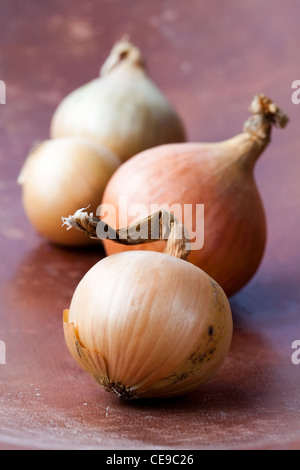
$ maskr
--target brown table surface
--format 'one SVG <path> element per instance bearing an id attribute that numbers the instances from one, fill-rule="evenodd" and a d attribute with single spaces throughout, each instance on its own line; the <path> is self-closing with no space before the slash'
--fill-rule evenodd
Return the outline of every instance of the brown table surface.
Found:
<path id="1" fill-rule="evenodd" d="M 0 251 L 0 289 L 1 295 L 0 340 L 6 344 L 6 364 L 0 365 L 0 449 L 13 449 L 300 449 L 300 367 L 292 363 L 292 341 L 300 339 L 300 221 L 300 180 L 299 135 L 300 107 L 291 103 L 292 81 L 299 79 L 300 5 L 296 0 L 227 1 L 181 0 L 84 0 L 42 2 L 38 0 L 0 0 L 0 77 L 7 85 L 7 105 L 0 105 Z M 291 122 L 285 130 L 274 130 L 272 142 L 258 163 L 255 174 L 266 209 L 268 222 L 268 244 L 261 267 L 251 282 L 230 300 L 234 319 L 234 336 L 229 356 L 216 376 L 198 391 L 172 400 L 123 403 L 103 390 L 75 364 L 65 346 L 62 328 L 62 310 L 68 307 L 75 288 L 82 277 L 103 255 L 102 249 L 75 251 L 54 247 L 37 235 L 25 217 L 21 202 L 21 192 L 15 180 L 32 142 L 48 138 L 51 115 L 59 102 L 71 90 L 95 77 L 111 47 L 124 33 L 143 50 L 152 77 L 178 109 L 185 123 L 190 141 L 219 141 L 240 132 L 253 94 L 265 92 L 290 114 Z"/>

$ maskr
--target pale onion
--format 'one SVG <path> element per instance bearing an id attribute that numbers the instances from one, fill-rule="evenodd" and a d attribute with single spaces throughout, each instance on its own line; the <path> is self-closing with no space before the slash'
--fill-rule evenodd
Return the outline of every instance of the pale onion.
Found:
<path id="1" fill-rule="evenodd" d="M 53 243 L 66 246 L 73 246 L 88 245 L 94 242 L 90 238 L 76 231 L 66 231 L 61 229 L 61 213 L 67 213 L 72 214 L 79 207 L 90 207 L 91 211 L 96 212 L 106 184 L 121 162 L 118 157 L 105 147 L 82 138 L 62 138 L 45 141 L 35 147 L 26 160 L 19 177 L 19 182 L 22 186 L 22 200 L 25 212 L 30 222 L 41 235 Z"/>
<path id="2" fill-rule="evenodd" d="M 100 76 L 75 90 L 65 97 L 58 106 L 51 121 L 50 134 L 52 138 L 67 136 L 83 136 L 100 143 L 109 148 L 124 161 L 142 150 L 162 144 L 173 142 L 181 142 L 185 140 L 185 133 L 182 122 L 172 104 L 153 82 L 147 72 L 144 59 L 139 49 L 124 38 L 115 44 L 109 56 L 101 69 Z"/>
<path id="3" fill-rule="evenodd" d="M 179 239 L 179 226 L 175 221 L 169 237 L 166 253 L 133 251 L 121 253 L 104 258 L 87 273 L 76 288 L 69 310 L 64 311 L 64 333 L 67 346 L 72 356 L 84 370 L 88 373 L 106 390 L 126 399 L 153 397 L 167 397 L 184 394 L 196 388 L 213 377 L 222 365 L 228 353 L 232 337 L 232 317 L 229 302 L 221 287 L 203 271 L 185 260 L 188 253 L 184 239 Z M 97 225 L 98 219 L 77 213 L 73 218 L 63 219 L 66 223 L 95 235 L 93 224 Z M 127 240 L 135 244 L 140 242 Z M 177 240 L 172 234 L 177 233 Z"/>
<path id="4" fill-rule="evenodd" d="M 136 203 L 144 206 L 147 214 L 151 213 L 151 206 L 156 204 L 156 209 L 164 205 L 170 208 L 179 206 L 181 213 L 176 213 L 176 217 L 183 222 L 190 234 L 195 230 L 195 225 L 203 223 L 197 217 L 197 204 L 204 204 L 204 246 L 200 243 L 198 249 L 192 250 L 189 261 L 204 270 L 221 285 L 227 295 L 231 296 L 247 284 L 256 272 L 262 260 L 266 243 L 266 222 L 264 209 L 253 174 L 256 161 L 270 143 L 272 126 L 285 127 L 288 121 L 287 117 L 266 95 L 256 95 L 249 110 L 254 114 L 246 122 L 243 132 L 232 138 L 218 143 L 186 143 L 165 145 L 144 151 L 120 166 L 109 182 L 105 190 L 102 202 L 105 207 L 111 205 L 116 209 L 105 216 L 106 223 L 118 229 L 119 219 L 125 216 L 127 223 L 131 223 L 135 216 L 128 211 Z M 116 244 L 109 240 L 104 240 L 105 251 L 109 255 L 132 248 Z M 162 251 L 164 244 L 153 243 L 138 246 L 134 249 Z M 120 197 L 126 201 L 128 212 L 121 214 Z M 192 205 L 192 217 L 184 218 L 185 206 Z"/>

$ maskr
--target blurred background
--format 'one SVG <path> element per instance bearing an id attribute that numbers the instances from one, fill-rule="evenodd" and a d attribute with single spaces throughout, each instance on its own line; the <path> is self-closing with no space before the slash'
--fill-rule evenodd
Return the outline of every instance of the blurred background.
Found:
<path id="1" fill-rule="evenodd" d="M 36 0 L 1 0 L 0 11 L 1 33 L 1 52 L 0 61 L 1 79 L 7 83 L 7 99 L 9 106 L 1 108 L 2 127 L 5 119 L 6 130 L 12 137 L 16 129 L 23 139 L 22 153 L 32 142 L 33 125 L 37 139 L 47 137 L 49 120 L 55 107 L 68 92 L 96 77 L 113 44 L 125 34 L 143 51 L 152 78 L 165 92 L 177 107 L 185 120 L 190 140 L 203 140 L 228 138 L 228 131 L 239 132 L 252 94 L 265 91 L 291 112 L 291 82 L 297 78 L 299 55 L 297 49 L 298 26 L 294 18 L 299 14 L 299 0 L 274 1 L 266 0 L 259 2 L 248 0 L 239 3 L 233 0 L 207 2 L 200 0 L 189 0 L 185 2 L 178 0 L 85 0 L 53 0 L 47 3 Z"/>
<path id="2" fill-rule="evenodd" d="M 233 136 L 242 130 L 253 94 L 265 93 L 289 114 L 291 121 L 285 130 L 273 130 L 272 142 L 257 164 L 255 174 L 266 209 L 268 224 L 268 245 L 263 262 L 254 279 L 231 300 L 237 331 L 233 346 L 235 352 L 242 350 L 244 355 L 235 361 L 239 374 L 222 395 L 214 385 L 203 392 L 217 400 L 204 411 L 202 401 L 194 395 L 190 402 L 183 400 L 165 408 L 162 420 L 159 409 L 150 404 L 127 415 L 125 409 L 109 402 L 119 416 L 123 413 L 127 416 L 126 433 L 117 420 L 110 426 L 99 421 L 103 404 L 94 405 L 97 416 L 91 412 L 84 424 L 89 430 L 89 442 L 102 446 L 101 430 L 105 429 L 105 439 L 116 436 L 126 445 L 140 440 L 147 422 L 143 411 L 158 421 L 148 432 L 148 445 L 191 445 L 197 448 L 208 444 L 207 437 L 199 435 L 199 424 L 210 427 L 210 446 L 258 445 L 263 442 L 277 446 L 286 439 L 295 447 L 299 441 L 299 371 L 290 361 L 292 340 L 300 339 L 300 290 L 299 216 L 300 202 L 299 177 L 300 172 L 299 135 L 300 107 L 292 103 L 292 81 L 300 79 L 299 60 L 300 31 L 299 26 L 300 0 L 209 0 L 55 0 L 44 2 L 37 0 L 0 0 L 0 79 L 6 83 L 6 105 L 0 105 L 0 286 L 1 303 L 0 320 L 0 340 L 6 341 L 10 366 L 0 370 L 3 398 L 2 427 L 20 443 L 30 426 L 32 436 L 40 435 L 49 446 L 58 445 L 56 429 L 64 428 L 63 420 L 69 420 L 69 429 L 82 429 L 81 415 L 67 406 L 56 407 L 66 399 L 56 393 L 74 385 L 71 361 L 63 346 L 61 327 L 61 312 L 68 304 L 77 282 L 99 257 L 99 253 L 87 252 L 77 254 L 51 246 L 39 238 L 25 217 L 21 202 L 21 192 L 16 182 L 20 169 L 33 143 L 48 138 L 51 117 L 60 100 L 74 89 L 96 77 L 113 44 L 125 34 L 142 50 L 152 79 L 171 101 L 184 121 L 189 141 L 218 141 Z M 60 377 L 56 367 L 60 360 L 70 373 L 47 386 L 51 378 Z M 30 384 L 36 383 L 44 394 L 44 403 L 38 405 Z M 262 363 L 252 363 L 249 374 L 238 366 L 254 357 L 254 350 Z M 66 432 L 62 440 L 68 447 L 74 437 Z M 224 409 L 232 414 L 224 432 Z M 177 417 L 178 410 L 182 411 L 181 421 L 172 426 L 172 416 Z M 80 404 L 86 399 L 78 390 L 74 397 Z M 27 416 L 36 412 L 41 427 Z M 19 364 L 20 350 L 27 365 Z M 252 386 L 252 402 L 245 397 Z M 51 350 L 53 354 L 45 372 L 45 365 Z M 77 434 L 81 446 L 85 444 L 84 437 Z M 189 440 L 183 444 L 184 432 Z"/>

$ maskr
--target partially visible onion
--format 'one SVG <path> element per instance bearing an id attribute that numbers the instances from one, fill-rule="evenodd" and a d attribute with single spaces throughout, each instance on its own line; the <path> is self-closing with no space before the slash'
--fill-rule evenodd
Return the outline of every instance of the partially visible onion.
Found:
<path id="1" fill-rule="evenodd" d="M 79 207 L 90 207 L 90 211 L 96 211 L 103 194 L 104 189 L 109 179 L 121 163 L 118 157 L 102 145 L 93 143 L 85 139 L 72 137 L 44 141 L 35 147 L 28 157 L 19 177 L 19 182 L 22 186 L 22 199 L 24 208 L 29 220 L 35 228 L 43 237 L 56 244 L 67 246 L 89 245 L 93 242 L 90 238 L 81 233 L 74 231 L 66 231 L 61 229 L 61 213 L 71 214 Z"/>
<path id="2" fill-rule="evenodd" d="M 185 140 L 185 133 L 182 122 L 173 106 L 166 97 L 157 87 L 150 78 L 146 70 L 144 59 L 139 49 L 124 38 L 115 44 L 109 56 L 101 69 L 100 77 L 95 79 L 74 91 L 64 98 L 57 108 L 52 119 L 50 133 L 52 138 L 68 136 L 84 136 L 109 148 L 124 161 L 142 150 L 166 143 L 175 142 L 181 142 Z"/>

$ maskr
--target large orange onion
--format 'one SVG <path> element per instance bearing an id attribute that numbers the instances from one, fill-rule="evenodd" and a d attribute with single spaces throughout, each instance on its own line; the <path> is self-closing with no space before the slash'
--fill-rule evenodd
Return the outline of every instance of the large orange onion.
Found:
<path id="1" fill-rule="evenodd" d="M 88 373 L 106 390 L 126 399 L 157 397 L 167 397 L 184 394 L 198 387 L 216 374 L 227 356 L 231 343 L 233 326 L 230 306 L 227 298 L 220 286 L 204 272 L 186 260 L 186 253 L 171 236 L 167 246 L 168 253 L 133 251 L 120 253 L 104 258 L 87 273 L 76 288 L 69 310 L 64 311 L 64 333 L 67 346 L 72 356 L 84 370 Z"/>
<path id="2" fill-rule="evenodd" d="M 288 121 L 287 117 L 266 95 L 256 95 L 253 100 L 250 109 L 253 114 L 245 124 L 243 132 L 230 139 L 216 143 L 188 143 L 165 145 L 144 151 L 122 165 L 113 176 L 106 187 L 102 202 L 102 216 L 108 224 L 117 227 L 131 223 L 137 215 L 132 208 L 137 204 L 145 209 L 144 216 L 165 204 L 168 211 L 177 208 L 176 217 L 183 222 L 191 236 L 195 234 L 194 244 L 189 261 L 202 269 L 218 282 L 228 296 L 233 295 L 249 282 L 257 270 L 263 257 L 266 241 L 266 222 L 263 204 L 255 182 L 253 171 L 258 158 L 270 142 L 272 126 L 285 127 Z M 108 255 L 133 248 L 116 244 L 110 240 L 104 240 L 104 247 Z M 162 251 L 161 243 L 147 243 L 133 249 Z M 204 221 L 202 211 L 197 212 L 198 205 L 204 205 Z M 204 243 L 201 242 L 201 229 L 204 225 Z"/>

